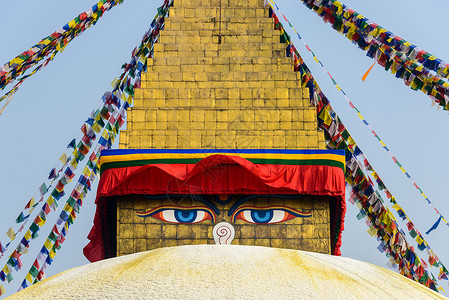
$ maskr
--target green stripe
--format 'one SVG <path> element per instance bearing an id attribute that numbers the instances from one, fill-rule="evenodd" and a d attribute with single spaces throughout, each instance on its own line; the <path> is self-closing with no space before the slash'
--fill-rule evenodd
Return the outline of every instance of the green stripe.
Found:
<path id="1" fill-rule="evenodd" d="M 138 166 L 142 166 L 152 164 L 196 164 L 204 158 L 180 158 L 178 159 L 152 159 L 142 160 L 120 161 L 104 163 L 101 166 L 100 174 L 105 170 L 113 168 L 120 168 Z M 326 159 L 306 159 L 300 160 L 278 159 L 268 159 L 248 158 L 247 160 L 255 164 L 292 165 L 321 165 L 338 167 L 345 171 L 344 163 L 338 161 Z"/>

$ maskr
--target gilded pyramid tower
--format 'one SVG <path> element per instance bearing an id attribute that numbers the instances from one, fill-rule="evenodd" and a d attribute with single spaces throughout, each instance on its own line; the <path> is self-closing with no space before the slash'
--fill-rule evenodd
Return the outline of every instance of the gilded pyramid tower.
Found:
<path id="1" fill-rule="evenodd" d="M 154 58 L 148 60 L 148 72 L 142 76 L 142 89 L 136 90 L 135 104 L 128 114 L 127 130 L 121 133 L 120 148 L 207 148 L 325 149 L 323 132 L 317 131 L 316 109 L 309 104 L 309 92 L 300 86 L 298 73 L 293 72 L 293 60 L 286 56 L 285 44 L 280 43 L 280 32 L 274 29 L 274 20 L 268 17 L 268 8 L 264 6 L 263 0 L 201 0 L 201 6 L 197 0 L 175 0 L 165 24 L 165 29 L 161 31 L 160 42 L 155 45 Z"/>
<path id="2" fill-rule="evenodd" d="M 121 174 L 124 183 L 117 185 L 118 192 L 109 194 L 107 211 L 109 233 L 104 236 L 105 257 L 128 254 L 162 247 L 193 244 L 218 244 L 214 230 L 219 222 L 230 222 L 233 232 L 232 238 L 226 243 L 296 249 L 327 253 L 332 253 L 341 227 L 332 228 L 342 219 L 335 220 L 336 194 L 344 194 L 344 176 L 336 180 L 321 175 L 315 177 L 295 172 L 300 166 L 277 166 L 259 165 L 250 157 L 261 155 L 263 161 L 267 155 L 289 155 L 301 149 L 325 150 L 324 133 L 317 129 L 316 109 L 310 104 L 309 91 L 300 85 L 299 74 L 294 71 L 292 58 L 286 56 L 286 45 L 281 42 L 280 32 L 274 29 L 274 19 L 269 17 L 269 9 L 262 0 L 175 0 L 160 34 L 159 42 L 155 44 L 153 58 L 149 59 L 147 72 L 142 75 L 141 88 L 135 90 L 135 104 L 128 112 L 127 129 L 120 133 L 119 149 L 128 155 L 143 150 L 146 158 L 156 156 L 162 160 L 175 153 L 178 159 L 170 169 L 159 160 L 146 169 L 143 158 L 137 162 L 140 174 L 137 179 L 136 170 Z M 338 193 L 325 187 L 318 191 L 295 193 L 272 182 L 281 179 L 289 187 L 293 177 L 313 189 L 317 181 L 339 183 Z M 201 167 L 188 165 L 180 167 L 179 160 L 213 151 L 221 149 L 217 160 L 203 160 Z M 125 192 L 122 186 L 141 183 L 140 188 Z M 244 161 L 238 151 L 251 153 L 246 156 L 252 163 Z M 160 186 L 150 191 L 144 184 Z M 115 179 L 114 175 L 108 179 L 110 186 Z M 209 161 L 212 165 L 204 166 L 204 161 Z M 207 170 L 198 176 L 200 168 Z M 168 190 L 160 190 L 164 183 Z M 284 175 L 272 175 L 279 171 Z M 314 174 L 312 165 L 308 170 Z M 192 171 L 189 175 L 179 173 Z M 283 172 L 291 167 L 293 171 Z M 241 170 L 238 164 L 245 165 Z"/>

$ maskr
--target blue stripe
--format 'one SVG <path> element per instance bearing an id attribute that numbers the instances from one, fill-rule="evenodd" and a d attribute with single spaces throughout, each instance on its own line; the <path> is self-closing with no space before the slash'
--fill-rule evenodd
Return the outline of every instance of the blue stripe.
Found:
<path id="1" fill-rule="evenodd" d="M 230 153 L 265 154 L 269 153 L 278 154 L 331 154 L 345 156 L 345 150 L 332 150 L 304 149 L 300 150 L 286 149 L 110 149 L 106 150 L 106 149 L 101 151 L 101 156 L 123 155 L 130 154 L 136 154 L 159 153 L 186 153 L 190 154 L 199 153 Z"/>

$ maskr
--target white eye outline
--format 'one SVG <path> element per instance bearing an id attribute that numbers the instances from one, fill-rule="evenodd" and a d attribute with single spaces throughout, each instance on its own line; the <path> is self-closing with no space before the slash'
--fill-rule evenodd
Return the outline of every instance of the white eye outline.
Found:
<path id="1" fill-rule="evenodd" d="M 302 212 L 288 207 L 282 206 L 260 207 L 256 207 L 249 206 L 245 207 L 238 208 L 233 214 L 232 219 L 234 223 L 237 219 L 241 219 L 246 222 L 254 224 L 272 224 L 277 223 L 284 222 L 297 217 L 311 217 L 311 212 Z M 272 217 L 266 222 L 258 222 L 253 219 L 252 214 L 256 211 L 272 211 Z"/>
<path id="2" fill-rule="evenodd" d="M 262 210 L 268 212 L 271 211 L 272 213 L 272 217 L 267 221 L 269 222 L 257 222 L 253 219 L 252 215 L 254 212 L 261 211 L 261 210 L 253 210 L 247 209 L 242 211 L 241 211 L 244 220 L 250 223 L 257 224 L 270 224 L 277 223 L 281 222 L 285 220 L 289 213 L 283 210 L 277 209 L 270 209 Z"/>
<path id="3" fill-rule="evenodd" d="M 164 218 L 164 220 L 170 222 L 174 223 L 187 224 L 192 224 L 200 222 L 204 220 L 207 216 L 206 217 L 206 212 L 202 210 L 191 209 L 187 210 L 168 209 L 160 212 L 160 216 Z M 175 212 L 179 212 L 182 211 L 195 212 L 196 216 L 194 220 L 190 222 L 180 220 L 175 216 Z"/>
<path id="4" fill-rule="evenodd" d="M 192 224 L 201 222 L 206 220 L 210 220 L 215 224 L 216 217 L 214 212 L 208 208 L 204 207 L 196 206 L 190 207 L 168 206 L 161 206 L 150 210 L 146 212 L 137 212 L 138 217 L 152 217 L 159 220 L 171 223 L 178 224 Z M 195 212 L 196 216 L 194 220 L 190 222 L 185 222 L 181 219 L 176 217 L 175 213 L 179 211 L 188 211 Z"/>

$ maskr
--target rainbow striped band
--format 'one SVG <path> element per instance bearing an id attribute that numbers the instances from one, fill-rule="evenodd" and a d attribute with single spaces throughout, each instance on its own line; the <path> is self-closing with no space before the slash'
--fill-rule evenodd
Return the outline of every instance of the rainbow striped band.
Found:
<path id="1" fill-rule="evenodd" d="M 345 155 L 344 150 L 317 150 L 253 149 L 115 149 L 111 150 L 104 150 L 101 152 L 100 165 L 101 172 L 108 169 L 117 168 L 148 165 L 149 164 L 195 164 L 205 158 L 215 155 L 219 155 L 239 157 L 243 158 L 255 164 L 295 165 L 321 165 L 338 167 L 345 171 Z"/>

